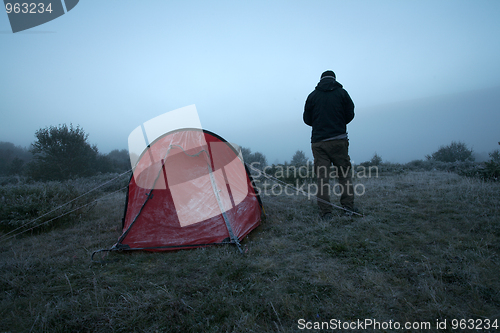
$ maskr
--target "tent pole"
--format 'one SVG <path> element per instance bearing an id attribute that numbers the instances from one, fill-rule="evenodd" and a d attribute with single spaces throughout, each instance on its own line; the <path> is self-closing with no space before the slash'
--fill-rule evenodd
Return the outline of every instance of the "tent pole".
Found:
<path id="1" fill-rule="evenodd" d="M 224 220 L 231 239 L 237 246 L 241 254 L 243 251 L 240 244 L 238 239 L 235 236 L 230 223 L 229 219 L 223 206 L 219 194 L 220 190 L 218 190 L 215 179 L 213 174 L 213 170 L 209 162 L 207 162 L 211 182 L 214 193 L 220 209 Z"/>

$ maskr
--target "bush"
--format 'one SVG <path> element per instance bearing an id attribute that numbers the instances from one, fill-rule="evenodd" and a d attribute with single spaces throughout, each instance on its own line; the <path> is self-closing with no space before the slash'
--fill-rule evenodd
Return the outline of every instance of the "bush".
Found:
<path id="1" fill-rule="evenodd" d="M 66 180 L 113 172 L 122 172 L 130 169 L 130 160 L 127 150 L 114 150 L 106 155 L 99 153 L 97 147 L 88 143 L 88 136 L 82 128 L 70 125 L 69 129 L 65 124 L 58 127 L 53 126 L 41 129 L 36 132 L 37 141 L 33 144 L 30 150 L 33 156 L 33 160 L 27 165 L 27 176 L 36 181 Z M 12 168 L 22 167 L 23 161 L 19 160 L 12 160 Z"/>
<path id="2" fill-rule="evenodd" d="M 365 161 L 359 164 L 360 165 L 365 167 L 374 166 L 380 165 L 382 162 L 382 158 L 376 153 L 375 152 L 373 156 L 370 161 Z"/>
<path id="3" fill-rule="evenodd" d="M 381 156 L 379 156 L 376 152 L 370 161 L 370 165 L 377 166 L 381 164 L 382 163 L 382 159 Z"/>
<path id="4" fill-rule="evenodd" d="M 98 148 L 94 145 L 92 146 L 87 142 L 88 136 L 81 127 L 74 128 L 71 124 L 69 128 L 64 124 L 57 127 L 53 126 L 41 129 L 36 132 L 37 141 L 33 144 L 31 149 L 34 159 L 28 166 L 28 175 L 35 180 L 63 180 L 72 178 L 89 176 L 93 175 L 98 171 L 96 170 L 98 155 Z"/>
<path id="5" fill-rule="evenodd" d="M 29 151 L 25 148 L 16 146 L 12 143 L 8 142 L 0 142 L 0 176 L 20 175 L 23 171 L 25 164 L 31 160 L 31 155 Z"/>
<path id="6" fill-rule="evenodd" d="M 489 154 L 490 158 L 490 161 L 486 162 L 485 165 L 485 169 L 486 177 L 490 179 L 498 180 L 500 177 L 500 152 L 498 149 L 493 151 L 493 152 Z M 497 143 L 500 145 L 500 142 Z"/>
<path id="7" fill-rule="evenodd" d="M 297 150 L 293 156 L 290 163 L 291 165 L 298 166 L 306 165 L 308 161 L 308 159 L 305 155 L 305 153 L 301 150 Z"/>
<path id="8" fill-rule="evenodd" d="M 406 168 L 413 171 L 429 171 L 430 169 L 430 165 L 429 161 L 419 160 L 414 160 L 412 161 L 407 163 L 403 166 Z"/>
<path id="9" fill-rule="evenodd" d="M 495 180 L 498 180 L 500 177 L 500 163 L 499 163 L 492 160 L 490 161 L 485 163 L 485 174 L 483 178 Z"/>
<path id="10" fill-rule="evenodd" d="M 26 184 L 12 186 L 10 185 L 0 187 L 0 198 L 1 202 L 0 209 L 0 228 L 3 232 L 15 229 L 24 225 L 28 228 L 48 220 L 77 205 L 83 204 L 82 200 L 78 200 L 60 210 L 50 214 L 35 223 L 28 223 L 31 221 L 49 212 L 59 206 L 76 198 L 82 193 L 70 183 L 51 182 Z M 67 221 L 72 216 L 66 216 L 56 222 L 60 223 Z"/>
<path id="11" fill-rule="evenodd" d="M 498 149 L 496 150 L 491 153 L 489 153 L 490 159 L 491 161 L 496 163 L 500 163 L 500 152 Z"/>
<path id="12" fill-rule="evenodd" d="M 8 184 L 0 187 L 0 230 L 9 231 L 25 225 L 20 231 L 33 227 L 69 211 L 87 204 L 100 197 L 106 192 L 116 191 L 128 185 L 129 175 L 125 175 L 80 198 L 77 198 L 102 184 L 118 176 L 118 174 L 106 174 L 87 178 L 82 178 L 60 182 L 54 181 L 29 183 L 17 178 L 17 183 Z M 45 230 L 55 226 L 69 223 L 82 214 L 82 210 L 75 211 L 49 223 L 38 230 Z M 75 199 L 77 200 L 51 213 L 49 212 Z M 48 214 L 34 223 L 29 223 L 45 214 Z M 92 206 L 82 208 L 88 211 Z M 8 181 L 14 178 L 3 178 Z"/>
<path id="13" fill-rule="evenodd" d="M 459 161 L 463 162 L 468 161 L 474 161 L 474 158 L 472 154 L 472 149 L 468 149 L 465 143 L 452 141 L 450 145 L 446 146 L 442 146 L 435 152 L 431 155 L 427 155 L 426 158 L 429 160 L 444 162 L 455 162 Z"/>
<path id="14" fill-rule="evenodd" d="M 131 164 L 129 154 L 127 150 L 125 149 L 120 150 L 116 149 L 115 149 L 105 156 L 109 161 L 111 170 L 115 172 L 122 172 L 131 169 Z"/>
<path id="15" fill-rule="evenodd" d="M 241 151 L 244 163 L 247 164 L 251 165 L 256 168 L 261 170 L 265 167 L 267 166 L 267 161 L 266 156 L 259 152 L 252 153 L 250 148 L 241 147 Z"/>
<path id="16" fill-rule="evenodd" d="M 497 181 L 500 177 L 500 152 L 498 149 L 489 154 L 490 160 L 486 162 L 473 165 L 472 167 L 464 168 L 460 169 L 458 173 L 470 177 L 475 177 L 480 178 L 484 180 L 490 180 Z"/>

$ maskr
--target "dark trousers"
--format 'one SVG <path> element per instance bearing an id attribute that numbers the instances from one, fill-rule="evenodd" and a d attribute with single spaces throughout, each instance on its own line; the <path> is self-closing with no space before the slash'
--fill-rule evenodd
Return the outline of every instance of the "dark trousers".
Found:
<path id="1" fill-rule="evenodd" d="M 338 175 L 338 179 L 339 185 L 335 187 L 335 194 L 341 192 L 341 197 L 340 201 L 341 205 L 348 209 L 353 209 L 354 201 L 353 185 L 351 176 L 352 168 L 348 152 L 349 140 L 332 140 L 312 143 L 312 149 L 314 160 L 315 173 L 318 181 L 318 204 L 321 216 L 332 211 L 332 206 L 324 202 L 330 202 L 330 191 L 334 190 L 330 185 L 330 172 L 334 175 Z M 333 163 L 334 168 L 330 169 Z"/>

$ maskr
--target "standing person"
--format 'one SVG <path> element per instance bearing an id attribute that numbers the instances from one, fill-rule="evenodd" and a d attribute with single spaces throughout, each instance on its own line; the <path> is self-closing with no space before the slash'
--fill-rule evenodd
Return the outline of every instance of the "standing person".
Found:
<path id="1" fill-rule="evenodd" d="M 348 149 L 349 145 L 346 126 L 354 117 L 354 104 L 349 95 L 340 83 L 336 81 L 336 76 L 333 71 L 329 70 L 322 73 L 321 78 L 315 89 L 307 98 L 304 110 L 303 117 L 304 123 L 312 127 L 311 143 L 314 160 L 315 173 L 318 181 L 318 203 L 321 217 L 327 219 L 331 218 L 332 206 L 325 202 L 330 202 L 330 186 L 329 182 L 330 168 L 333 163 L 339 178 L 339 187 L 342 191 L 340 201 L 347 215 L 351 215 L 354 208 L 354 201 L 353 186 L 351 176 L 351 164 Z"/>

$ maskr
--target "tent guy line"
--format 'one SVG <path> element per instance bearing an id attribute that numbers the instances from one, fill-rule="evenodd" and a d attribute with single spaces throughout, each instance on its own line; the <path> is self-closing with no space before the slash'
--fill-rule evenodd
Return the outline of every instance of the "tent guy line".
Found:
<path id="1" fill-rule="evenodd" d="M 58 216 L 50 219 L 44 222 L 22 231 L 10 236 L 10 237 L 4 237 L 9 234 L 13 232 L 12 231 L 4 235 L 3 234 L 4 238 L 0 239 L 3 242 L 29 231 L 49 223 L 64 216 L 83 208 L 84 208 L 105 198 L 111 195 L 127 188 L 127 186 L 121 188 L 110 193 L 106 194 L 99 198 L 93 200 L 83 205 L 73 209 Z M 25 226 L 28 224 L 33 222 L 48 214 L 47 213 L 34 220 L 30 221 L 15 229 L 16 230 Z M 70 203 L 71 202 L 66 203 L 51 211 L 52 212 Z"/>
<path id="2" fill-rule="evenodd" d="M 56 219 L 64 216 L 74 211 L 84 207 L 107 196 L 109 195 L 107 194 L 102 197 L 88 203 L 71 211 L 62 214 L 56 217 L 38 225 L 36 225 L 28 229 L 18 233 L 10 237 L 5 237 L 28 225 L 33 223 L 47 215 L 56 211 L 81 198 L 104 186 L 105 185 L 114 181 L 133 170 L 134 169 L 129 169 L 131 170 L 126 171 L 112 179 L 100 184 L 92 189 L 81 195 L 65 203 L 34 219 L 24 223 L 20 226 L 12 230 L 5 234 L 0 237 L 0 241 L 5 241 L 23 233 L 27 231 L 32 230 L 38 227 Z M 117 192 L 116 191 L 110 194 Z M 122 190 L 123 188 L 119 189 Z"/>

